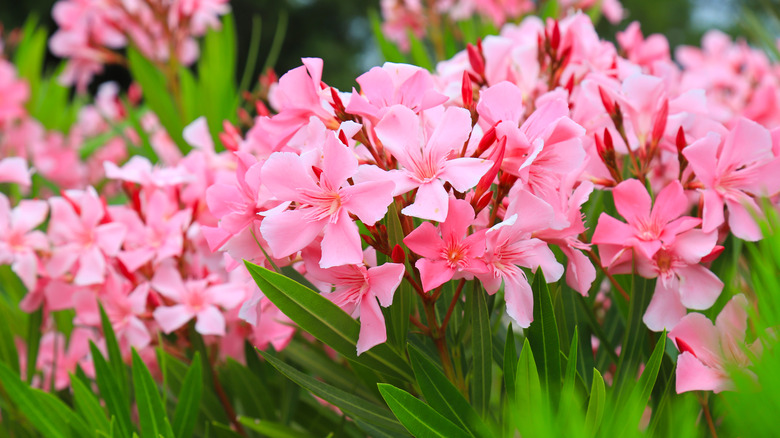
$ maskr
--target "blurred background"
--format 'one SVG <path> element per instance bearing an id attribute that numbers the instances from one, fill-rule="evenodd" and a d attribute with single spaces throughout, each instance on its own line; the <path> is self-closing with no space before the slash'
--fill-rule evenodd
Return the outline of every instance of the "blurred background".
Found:
<path id="1" fill-rule="evenodd" d="M 325 60 L 324 81 L 343 90 L 354 86 L 354 78 L 383 60 L 374 43 L 368 13 L 379 8 L 379 0 L 231 0 L 238 34 L 239 72 L 243 71 L 247 58 L 253 25 L 261 25 L 261 45 L 256 71 L 258 75 L 271 48 L 275 35 L 284 35 L 275 70 L 281 73 L 300 65 L 300 57 L 319 57 Z M 614 34 L 635 20 L 640 20 L 644 34 L 659 33 L 666 35 L 673 48 L 682 44 L 698 44 L 703 33 L 710 29 L 716 28 L 733 35 L 746 35 L 751 42 L 774 45 L 774 38 L 767 40 L 770 35 L 777 36 L 780 19 L 780 0 L 621 0 L 629 16 L 616 27 L 602 19 L 598 26 L 600 34 L 605 38 L 614 39 Z M 0 10 L 0 20 L 6 31 L 21 26 L 29 16 L 36 16 L 52 33 L 55 26 L 50 14 L 54 0 L 4 0 Z M 129 78 L 121 68 L 109 68 L 104 75 L 93 82 L 92 88 L 104 80 L 115 80 L 125 85 Z M 57 59 L 50 58 L 51 65 L 56 65 Z"/>

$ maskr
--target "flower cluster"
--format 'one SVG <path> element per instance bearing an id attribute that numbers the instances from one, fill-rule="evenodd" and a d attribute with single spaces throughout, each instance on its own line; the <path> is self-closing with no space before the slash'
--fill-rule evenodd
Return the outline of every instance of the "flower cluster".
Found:
<path id="1" fill-rule="evenodd" d="M 433 1 L 413 0 L 380 0 L 383 21 L 381 29 L 388 39 L 398 44 L 403 50 L 408 51 L 410 46 L 409 32 L 417 38 L 423 38 L 429 32 L 437 32 L 442 23 L 453 24 L 463 21 L 471 20 L 476 17 L 497 27 L 501 27 L 508 22 L 519 21 L 524 17 L 538 12 L 540 2 L 531 0 L 437 0 Z M 613 24 L 620 22 L 625 14 L 619 0 L 566 0 L 557 2 L 558 12 L 562 18 L 578 10 L 586 11 L 596 8 Z"/>
<path id="2" fill-rule="evenodd" d="M 195 37 L 202 36 L 210 28 L 220 27 L 219 16 L 230 11 L 227 0 L 176 0 L 172 1 L 146 0 L 121 1 L 117 0 L 60 0 L 54 6 L 52 14 L 59 28 L 50 41 L 50 48 L 55 55 L 69 59 L 61 80 L 70 85 L 77 85 L 80 90 L 84 89 L 94 75 L 102 72 L 105 64 L 122 63 L 123 55 L 117 51 L 131 45 L 151 61 L 165 62 L 172 58 L 185 65 L 191 64 L 198 58 L 199 50 Z"/>
<path id="3" fill-rule="evenodd" d="M 686 341 L 686 328 L 697 316 L 686 311 L 710 308 L 724 286 L 708 268 L 729 233 L 746 240 L 759 240 L 757 199 L 780 193 L 780 138 L 775 129 L 776 93 L 777 69 L 760 53 L 710 34 L 703 50 L 682 48 L 675 63 L 662 36 L 644 37 L 634 24 L 618 37 L 620 48 L 599 39 L 588 16 L 575 13 L 559 21 L 529 17 L 438 64 L 435 73 L 410 65 L 387 63 L 356 78 L 359 89 L 343 92 L 322 82 L 323 61 L 309 57 L 269 86 L 268 107 L 258 102 L 258 114 L 246 134 L 228 124 L 220 137 L 227 150 L 217 153 L 203 118 L 186 127 L 183 138 L 195 148 L 183 157 L 162 130 L 156 147 L 162 166 L 136 156 L 121 166 L 105 161 L 105 178 L 120 185 L 128 200 L 112 206 L 83 179 L 46 201 L 0 202 L 0 263 L 10 264 L 29 289 L 25 309 L 75 310 L 75 324 L 89 332 L 70 340 L 98 338 L 100 301 L 124 347 L 142 350 L 157 343 L 156 330 L 167 334 L 165 345 L 187 345 L 187 323 L 228 355 L 239 356 L 243 339 L 282 349 L 295 330 L 253 284 L 239 261 L 246 260 L 275 269 L 293 269 L 361 323 L 358 355 L 387 340 L 383 308 L 391 305 L 400 283 L 406 281 L 429 310 L 441 296 L 446 283 L 456 281 L 454 304 L 467 281 L 478 280 L 489 295 L 503 290 L 507 314 L 522 328 L 533 321 L 533 296 L 527 275 L 540 271 L 549 283 L 563 278 L 574 291 L 587 295 L 601 272 L 622 292 L 613 275 L 633 272 L 658 281 L 644 320 L 650 330 L 670 330 L 679 347 L 711 369 L 722 362 L 696 354 L 697 344 Z M 74 367 L 83 348 L 51 340 L 53 351 L 39 357 L 67 356 Z M 752 70 L 753 80 L 705 67 L 727 61 L 741 70 Z M 0 165 L 15 169 L 7 180 L 25 184 L 26 166 L 6 159 Z M 601 204 L 611 196 L 617 213 L 585 218 L 585 212 L 614 211 Z M 35 170 L 50 178 L 33 155 Z M 39 228 L 50 217 L 45 233 Z"/>

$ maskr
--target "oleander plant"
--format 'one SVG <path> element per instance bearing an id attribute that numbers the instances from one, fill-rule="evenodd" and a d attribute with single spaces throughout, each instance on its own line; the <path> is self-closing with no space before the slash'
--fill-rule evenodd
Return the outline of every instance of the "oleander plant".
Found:
<path id="1" fill-rule="evenodd" d="M 780 51 L 709 30 L 699 46 L 671 48 L 663 34 L 644 35 L 617 0 L 382 0 L 368 19 L 384 63 L 355 78 L 352 89 L 338 89 L 323 82 L 326 62 L 309 56 L 286 74 L 269 69 L 253 81 L 253 65 L 238 73 L 236 27 L 228 0 L 57 0 L 51 13 L 58 27 L 52 34 L 35 20 L 0 35 L 0 437 L 475 437 L 776 437 L 780 390 Z M 97 80 L 108 67 L 127 71 L 130 86 Z M 596 32 L 599 20 L 622 28 L 612 43 Z M 257 31 L 249 48 L 256 52 L 262 42 Z M 266 42 L 278 54 L 281 39 Z M 47 51 L 60 59 L 52 70 Z"/>

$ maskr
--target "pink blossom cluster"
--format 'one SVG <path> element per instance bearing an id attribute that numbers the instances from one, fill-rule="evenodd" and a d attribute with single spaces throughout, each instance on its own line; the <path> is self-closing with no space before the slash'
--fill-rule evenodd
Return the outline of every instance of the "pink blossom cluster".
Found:
<path id="1" fill-rule="evenodd" d="M 261 347 L 283 348 L 295 332 L 288 319 L 261 295 L 240 262 L 245 255 L 236 259 L 209 250 L 204 230 L 218 222 L 207 206 L 206 191 L 209 186 L 233 181 L 241 162 L 236 154 L 215 152 L 205 120 L 200 118 L 185 130 L 184 137 L 195 149 L 184 157 L 152 113 L 144 113 L 140 122 L 161 162 L 159 166 L 138 155 L 127 160 L 128 147 L 139 145 L 138 135 L 127 122 L 129 108 L 118 98 L 118 87 L 112 83 L 101 85 L 93 104 L 82 107 L 68 134 L 47 130 L 24 111 L 27 95 L 27 82 L 17 78 L 12 65 L 0 59 L 12 72 L 0 78 L 0 87 L 11 99 L 3 101 L 3 114 L 9 114 L 0 125 L 0 183 L 18 184 L 23 194 L 32 191 L 32 173 L 39 175 L 44 186 L 34 190 L 46 199 L 20 199 L 0 193 L 0 265 L 9 265 L 28 292 L 20 305 L 25 312 L 44 310 L 43 334 L 35 368 L 42 374 L 33 378 L 40 385 L 63 389 L 78 365 L 90 376 L 93 369 L 89 352 L 89 340 L 103 348 L 99 304 L 104 308 L 127 358 L 132 347 L 153 363 L 160 333 L 171 334 L 172 340 L 164 345 L 174 353 L 188 347 L 187 323 L 193 320 L 193 329 L 205 337 L 207 343 L 217 345 L 222 355 L 242 358 L 246 339 Z M 56 330 L 52 314 L 66 310 L 74 312 L 74 329 L 68 339 Z M 98 141 L 100 145 L 82 160 L 86 141 Z M 109 203 L 120 191 L 127 201 Z M 246 302 L 252 303 L 242 314 L 241 305 Z M 56 194 L 45 185 L 62 189 Z"/>
<path id="2" fill-rule="evenodd" d="M 245 137 L 230 142 L 247 166 L 236 185 L 210 187 L 210 206 L 220 220 L 210 239 L 213 249 L 247 248 L 260 243 L 253 260 L 262 261 L 261 251 L 272 256 L 276 265 L 292 264 L 345 311 L 362 320 L 359 353 L 386 339 L 384 320 L 378 307 L 391 304 L 393 292 L 401 281 L 408 281 L 424 300 L 436 300 L 446 282 L 478 279 L 489 294 L 503 289 L 509 316 L 523 328 L 531 323 L 534 305 L 526 273 L 541 268 L 548 282 L 564 277 L 571 288 L 587 295 L 600 268 L 613 281 L 612 275 L 634 272 L 646 278 L 657 278 L 656 289 L 643 320 L 651 330 L 671 330 L 691 317 L 687 311 L 711 308 L 724 285 L 708 268 L 729 234 L 744 240 L 760 240 L 758 199 L 780 193 L 780 138 L 770 114 L 778 114 L 762 83 L 777 80 L 776 69 L 765 56 L 739 43 L 728 42 L 722 50 L 683 48 L 678 57 L 698 55 L 743 70 L 755 67 L 765 79 L 747 83 L 742 76 L 720 74 L 718 81 L 699 63 L 679 66 L 671 57 L 666 40 L 656 34 L 645 39 L 635 24 L 619 35 L 620 48 L 599 39 L 587 15 L 575 14 L 557 22 L 530 17 L 438 64 L 435 75 L 414 66 L 388 63 L 357 78 L 359 89 L 344 93 L 321 82 L 323 63 L 315 58 L 282 76 L 268 97 L 275 112 L 259 115 Z M 584 207 L 594 191 L 611 193 L 618 215 L 601 214 L 591 236 L 584 223 Z M 397 213 L 404 241 L 391 243 L 388 231 Z M 743 88 L 742 98 L 726 100 L 729 86 Z M 556 246 L 566 258 L 557 261 L 550 246 Z M 754 112 L 758 100 L 773 109 Z M 711 80 L 685 79 L 703 75 Z"/>
<path id="3" fill-rule="evenodd" d="M 59 0 L 54 6 L 52 14 L 59 28 L 49 42 L 53 54 L 69 60 L 61 79 L 67 84 L 75 85 L 82 91 L 95 74 L 101 73 L 106 64 L 123 62 L 123 55 L 117 51 L 131 45 L 149 59 L 162 63 L 175 59 L 186 66 L 193 63 L 199 55 L 199 48 L 195 38 L 204 35 L 209 28 L 216 28 L 220 26 L 219 16 L 229 12 L 228 0 Z"/>
<path id="4" fill-rule="evenodd" d="M 163 167 L 154 166 L 144 158 L 136 156 L 120 167 L 110 161 L 105 162 L 106 179 L 120 184 L 128 199 L 127 203 L 111 205 L 91 186 L 81 189 L 70 189 L 44 200 L 23 200 L 13 207 L 5 195 L 0 194 L 0 263 L 9 264 L 29 291 L 20 306 L 29 313 L 41 307 L 47 316 L 45 326 L 51 328 L 42 342 L 37 365 L 45 377 L 56 373 L 55 388 L 60 389 L 68 385 L 68 375 L 79 364 L 89 373 L 88 340 L 101 344 L 99 304 L 105 311 L 125 355 L 134 347 L 142 356 L 154 360 L 153 347 L 158 346 L 158 332 L 174 336 L 167 348 L 189 346 L 187 322 L 193 321 L 193 329 L 203 335 L 208 344 L 218 344 L 221 354 L 238 358 L 243 356 L 243 344 L 247 339 L 264 348 L 270 344 L 281 350 L 295 331 L 271 304 L 260 296 L 245 313 L 254 323 L 262 313 L 262 322 L 251 326 L 240 318 L 241 306 L 259 292 L 248 274 L 237 261 L 222 253 L 209 251 L 205 230 L 217 222 L 206 205 L 206 187 L 235 181 L 234 170 L 240 163 L 231 153 L 215 153 L 204 119 L 199 119 L 185 130 L 185 137 L 196 149 L 176 162 Z M 50 313 L 72 309 L 76 330 L 68 343 L 51 326 Z"/>
<path id="5" fill-rule="evenodd" d="M 673 60 L 663 36 L 644 37 L 634 24 L 618 37 L 620 48 L 599 39 L 587 15 L 575 14 L 559 21 L 529 17 L 438 64 L 435 73 L 410 65 L 388 63 L 357 77 L 358 88 L 342 92 L 322 82 L 323 61 L 309 57 L 270 86 L 269 111 L 263 104 L 246 134 L 227 124 L 221 138 L 227 150 L 216 152 L 204 120 L 198 119 L 183 132 L 194 151 L 183 157 L 161 129 L 157 149 L 162 166 L 136 156 L 123 165 L 105 163 L 106 178 L 120 183 L 129 201 L 109 206 L 95 190 L 83 185 L 46 201 L 25 201 L 0 207 L 1 236 L 15 236 L 0 247 L 0 262 L 10 264 L 30 290 L 24 308 L 74 309 L 77 326 L 98 337 L 97 303 L 101 301 L 125 349 L 154 346 L 157 330 L 170 335 L 165 345 L 187 345 L 186 323 L 227 354 L 239 356 L 244 339 L 282 349 L 294 331 L 251 280 L 239 262 L 245 259 L 272 269 L 294 269 L 361 324 L 357 354 L 387 340 L 383 308 L 390 306 L 401 282 L 407 282 L 425 303 L 436 302 L 447 282 L 479 281 L 489 295 L 503 289 L 507 314 L 522 328 L 533 320 L 533 297 L 527 275 L 541 270 L 549 283 L 562 279 L 581 295 L 589 293 L 600 269 L 612 281 L 614 275 L 633 272 L 658 281 L 644 320 L 651 330 L 669 329 L 686 358 L 677 369 L 682 377 L 702 366 L 721 371 L 726 355 L 703 356 L 696 341 L 687 341 L 686 325 L 716 301 L 724 285 L 708 268 L 729 235 L 746 240 L 759 240 L 757 199 L 780 193 L 780 136 L 773 118 L 779 112 L 761 82 L 777 80 L 777 68 L 761 54 L 729 41 L 720 49 L 684 49 L 677 57 L 693 56 L 763 75 L 760 82 Z M 600 200 L 613 198 L 616 214 L 601 213 Z M 741 88 L 740 99 L 724 90 Z"/>
<path id="6" fill-rule="evenodd" d="M 117 163 L 127 160 L 129 147 L 138 145 L 140 141 L 136 132 L 129 126 L 129 122 L 126 118 L 126 110 L 118 98 L 119 88 L 115 83 L 107 83 L 100 86 L 94 103 L 80 108 L 76 120 L 67 133 L 54 130 L 47 130 L 41 122 L 29 116 L 23 108 L 27 101 L 26 97 L 19 105 L 17 116 L 0 123 L 0 157 L 21 162 L 29 163 L 34 167 L 35 172 L 61 188 L 77 188 L 100 182 L 104 178 L 103 169 L 103 161 L 109 161 Z M 81 158 L 89 144 L 95 144 L 85 161 Z M 27 90 L 27 81 L 19 81 L 17 85 L 20 90 Z M 9 85 L 0 78 L 0 88 Z M 24 185 L 30 186 L 29 174 Z"/>
<path id="7" fill-rule="evenodd" d="M 497 27 L 501 27 L 508 22 L 516 22 L 529 15 L 536 13 L 540 2 L 531 0 L 437 0 L 433 1 L 419 0 L 381 0 L 380 4 L 383 21 L 381 30 L 387 38 L 397 44 L 405 51 L 409 51 L 408 33 L 412 34 L 417 38 L 424 38 L 428 32 L 436 32 L 443 23 L 452 24 L 477 17 Z M 613 24 L 619 23 L 624 17 L 625 13 L 619 0 L 565 0 L 557 2 L 561 18 L 577 10 L 585 11 L 596 8 Z"/>

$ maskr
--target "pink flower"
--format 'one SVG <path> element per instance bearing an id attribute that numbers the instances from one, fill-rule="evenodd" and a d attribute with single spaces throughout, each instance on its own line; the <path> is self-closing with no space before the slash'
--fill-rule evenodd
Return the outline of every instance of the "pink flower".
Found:
<path id="1" fill-rule="evenodd" d="M 474 187 L 482 176 L 489 170 L 493 163 L 487 160 L 475 158 L 456 158 L 468 139 L 471 128 L 471 117 L 467 110 L 455 107 L 448 108 L 439 119 L 429 120 L 426 115 L 418 117 L 412 110 L 404 106 L 396 105 L 389 110 L 375 128 L 375 132 L 385 149 L 394 156 L 402 167 L 400 170 L 392 170 L 389 177 L 395 184 L 395 196 L 417 189 L 414 203 L 404 208 L 402 212 L 407 215 L 442 222 L 448 215 L 448 200 L 449 196 L 444 188 L 444 182 L 448 182 L 456 191 L 465 192 Z"/>
<path id="2" fill-rule="evenodd" d="M 563 266 L 557 262 L 554 255 L 545 242 L 533 237 L 533 232 L 548 228 L 553 218 L 553 211 L 549 205 L 528 192 L 522 192 L 512 205 L 518 208 L 512 208 L 506 213 L 509 217 L 486 232 L 486 250 L 482 259 L 487 264 L 488 272 L 477 276 L 489 294 L 494 294 L 500 287 L 503 279 L 507 312 L 512 319 L 522 327 L 528 327 L 533 319 L 533 294 L 525 274 L 519 267 L 529 268 L 535 271 L 540 267 L 545 274 L 545 279 L 549 282 L 556 282 L 563 273 Z"/>
<path id="3" fill-rule="evenodd" d="M 716 134 L 711 133 L 682 150 L 684 155 L 699 180 L 704 186 L 702 193 L 704 207 L 702 229 L 707 232 L 714 230 L 724 222 L 724 203 L 729 212 L 728 223 L 734 235 L 742 239 L 753 241 L 761 239 L 761 232 L 753 217 L 761 212 L 752 196 L 770 196 L 780 192 L 780 160 L 772 151 L 772 142 L 769 131 L 756 123 L 746 119 L 739 119 L 733 128 L 723 140 Z"/>
<path id="4" fill-rule="evenodd" d="M 274 350 L 281 351 L 288 345 L 296 331 L 296 325 L 269 300 L 263 297 L 257 307 L 260 314 L 259 318 L 253 326 L 252 335 L 253 344 L 258 348 L 263 349 L 267 349 L 269 345 L 273 346 Z"/>
<path id="5" fill-rule="evenodd" d="M 52 277 L 61 277 L 76 265 L 73 281 L 75 285 L 84 286 L 102 283 L 105 277 L 107 261 L 106 257 L 116 256 L 125 237 L 126 228 L 123 224 L 112 222 L 102 223 L 106 214 L 105 207 L 94 188 L 90 187 L 85 191 L 66 191 L 63 197 L 56 197 L 49 200 L 51 208 L 51 218 L 49 224 L 49 235 L 54 247 L 47 268 Z"/>
<path id="6" fill-rule="evenodd" d="M 262 117 L 257 119 L 257 125 L 270 137 L 268 141 L 272 144 L 273 149 L 278 151 L 303 126 L 309 122 L 310 117 L 314 116 L 318 118 L 331 128 L 338 127 L 338 122 L 330 105 L 324 103 L 323 91 L 321 84 L 323 61 L 318 58 L 302 58 L 304 65 L 289 71 L 283 75 L 269 97 L 273 106 L 278 109 L 278 114 L 270 118 Z"/>
<path id="7" fill-rule="evenodd" d="M 761 344 L 757 343 L 752 347 L 747 347 L 744 341 L 747 325 L 747 300 L 744 295 L 740 294 L 733 297 L 726 305 L 718 316 L 714 325 L 707 317 L 698 313 L 687 314 L 668 335 L 673 340 L 681 353 L 678 357 L 676 372 L 676 393 L 696 390 L 720 392 L 734 389 L 727 369 L 731 366 L 747 367 L 751 363 L 746 353 L 749 348 L 756 353 Z"/>
<path id="8" fill-rule="evenodd" d="M 621 182 L 613 191 L 615 207 L 628 223 L 621 222 L 605 213 L 601 214 L 591 242 L 598 244 L 603 266 L 609 267 L 628 250 L 633 248 L 643 257 L 651 259 L 661 247 L 671 245 L 677 235 L 698 225 L 701 220 L 691 217 L 680 217 L 688 208 L 688 202 L 680 183 L 675 180 L 660 192 L 651 210 L 652 201 L 645 187 L 637 180 L 632 179 Z"/>
<path id="9" fill-rule="evenodd" d="M 367 268 L 364 264 L 347 265 L 324 269 L 320 268 L 317 263 L 306 263 L 307 273 L 317 280 L 326 282 L 334 286 L 334 291 L 323 295 L 355 318 L 359 318 L 361 324 L 357 347 L 358 355 L 371 348 L 386 341 L 386 325 L 380 306 L 387 307 L 392 304 L 394 293 L 401 282 L 405 268 L 403 264 L 387 263 L 380 266 Z M 303 257 L 307 260 L 316 259 L 316 253 L 313 257 Z"/>
<path id="10" fill-rule="evenodd" d="M 58 391 L 67 388 L 70 382 L 70 374 L 76 372 L 77 367 L 81 368 L 87 376 L 95 376 L 94 368 L 91 358 L 89 343 L 91 341 L 97 342 L 97 338 L 91 330 L 80 328 L 74 328 L 66 347 L 66 340 L 62 333 L 54 332 L 48 332 L 42 336 L 36 363 L 36 367 L 43 372 L 41 387 L 46 390 L 54 390 Z M 53 381 L 54 387 L 49 387 Z"/>
<path id="11" fill-rule="evenodd" d="M 386 181 L 380 182 L 371 181 L 350 185 L 347 180 L 353 176 L 358 168 L 358 162 L 353 153 L 333 136 L 329 134 L 322 149 L 322 170 L 318 176 L 312 170 L 311 154 L 301 156 L 288 152 L 278 152 L 270 156 L 263 166 L 261 174 L 263 183 L 280 201 L 295 202 L 295 208 L 269 214 L 262 222 L 260 230 L 276 258 L 290 255 L 302 249 L 311 242 L 324 230 L 320 266 L 324 268 L 347 264 L 360 264 L 363 259 L 358 227 L 350 217 L 350 213 L 354 214 L 366 225 L 372 225 L 385 216 L 388 206 L 392 201 L 392 184 Z"/>
<path id="12" fill-rule="evenodd" d="M 461 277 L 469 277 L 473 274 L 484 274 L 489 271 L 485 263 L 480 257 L 485 253 L 485 229 L 469 235 L 467 230 L 475 220 L 474 211 L 467 201 L 449 198 L 448 217 L 436 228 L 429 222 L 424 222 L 403 239 L 409 249 L 423 257 L 416 262 L 415 266 L 420 272 L 423 290 L 429 291 L 438 287 L 450 280 L 457 275 Z"/>
<path id="13" fill-rule="evenodd" d="M 146 325 L 142 319 L 146 312 L 149 289 L 149 282 L 144 282 L 133 289 L 133 284 L 116 272 L 112 272 L 106 277 L 106 281 L 97 292 L 87 289 L 76 292 L 73 296 L 72 306 L 76 312 L 75 324 L 84 324 L 99 327 L 101 323 L 98 302 L 103 306 L 117 338 L 123 351 L 129 352 L 131 346 L 141 351 L 151 343 L 151 335 Z"/>
<path id="14" fill-rule="evenodd" d="M 375 67 L 357 78 L 356 80 L 360 85 L 362 92 L 358 93 L 354 90 L 346 108 L 346 112 L 366 117 L 375 123 L 383 116 L 389 107 L 397 104 L 406 106 L 417 113 L 444 103 L 449 99 L 435 90 L 433 76 L 426 70 L 420 67 L 404 64 L 386 63 L 381 67 Z"/>
<path id="15" fill-rule="evenodd" d="M 128 232 L 124 242 L 124 249 L 118 253 L 118 258 L 128 270 L 134 271 L 149 262 L 156 265 L 167 259 L 181 255 L 184 241 L 184 233 L 191 221 L 191 212 L 187 209 L 179 211 L 179 205 L 161 190 L 156 190 L 150 195 L 144 209 L 144 220 L 142 221 L 135 212 L 127 209 L 122 210 L 114 209 L 111 213 L 116 215 L 120 222 L 127 226 Z M 120 212 L 125 212 L 120 217 Z"/>
<path id="16" fill-rule="evenodd" d="M 34 229 L 45 221 L 48 211 L 48 205 L 45 201 L 23 200 L 12 210 L 8 199 L 4 194 L 0 193 L 0 264 L 11 264 L 11 268 L 19 277 L 29 291 L 33 291 L 36 287 L 39 270 L 39 261 L 36 251 L 43 251 L 49 249 L 49 242 L 44 233 Z"/>
<path id="17" fill-rule="evenodd" d="M 165 297 L 178 304 L 170 306 L 160 306 L 154 310 L 153 315 L 155 319 L 165 333 L 170 333 L 186 324 L 189 320 L 196 318 L 195 330 L 204 335 L 225 335 L 225 319 L 219 307 L 229 310 L 240 304 L 245 298 L 246 293 L 244 287 L 233 283 L 211 285 L 208 279 L 195 279 L 184 281 L 179 273 L 172 264 L 165 264 L 158 268 L 151 282 L 151 287 Z"/>
<path id="18" fill-rule="evenodd" d="M 231 184 L 218 182 L 210 186 L 206 191 L 206 199 L 210 211 L 220 221 L 218 230 L 209 230 L 206 236 L 213 251 L 220 248 L 232 237 L 240 233 L 254 222 L 262 219 L 258 215 L 265 200 L 260 197 L 261 185 L 261 172 L 264 162 L 258 160 L 253 156 L 244 152 L 236 152 L 237 161 L 236 182 Z M 267 194 L 264 198 L 271 195 Z"/>
<path id="19" fill-rule="evenodd" d="M 713 305 L 722 291 L 724 284 L 717 276 L 705 267 L 699 264 L 702 259 L 712 253 L 715 248 L 717 232 L 704 233 L 701 229 L 688 230 L 676 236 L 674 243 L 657 251 L 652 259 L 648 260 L 638 256 L 635 261 L 639 274 L 646 278 L 658 278 L 653 296 L 644 315 L 643 320 L 649 329 L 656 331 L 672 329 L 686 314 L 686 309 L 705 310 Z"/>

